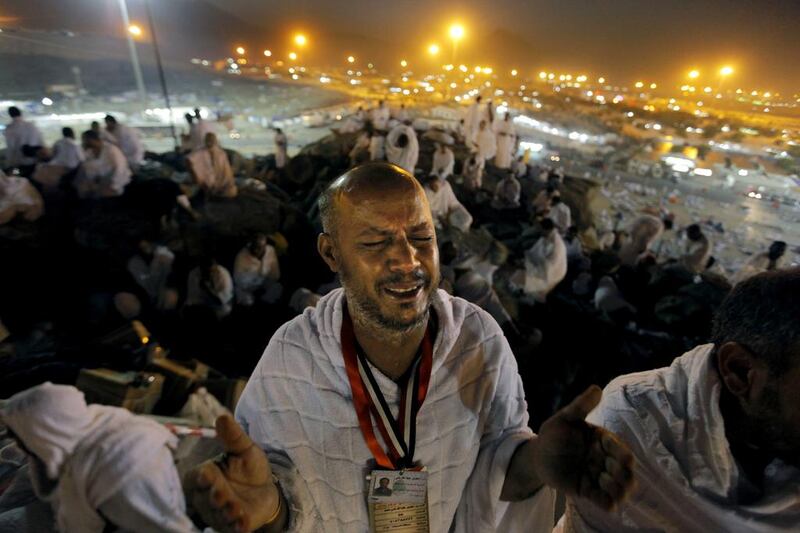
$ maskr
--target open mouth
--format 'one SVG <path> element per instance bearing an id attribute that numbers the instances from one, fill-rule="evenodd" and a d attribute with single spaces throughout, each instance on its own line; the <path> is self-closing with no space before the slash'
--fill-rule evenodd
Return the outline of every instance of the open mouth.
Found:
<path id="1" fill-rule="evenodd" d="M 423 291 L 424 284 L 420 282 L 413 284 L 398 284 L 384 287 L 384 291 L 394 299 L 403 300 L 409 300 L 414 299 Z"/>

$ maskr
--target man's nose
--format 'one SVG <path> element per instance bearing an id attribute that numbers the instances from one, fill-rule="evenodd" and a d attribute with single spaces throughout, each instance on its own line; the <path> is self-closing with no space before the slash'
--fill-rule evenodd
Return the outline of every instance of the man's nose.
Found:
<path id="1" fill-rule="evenodd" d="M 402 237 L 394 242 L 388 252 L 388 262 L 390 269 L 394 272 L 411 272 L 422 266 L 418 258 L 416 249 L 409 241 L 406 237 Z"/>

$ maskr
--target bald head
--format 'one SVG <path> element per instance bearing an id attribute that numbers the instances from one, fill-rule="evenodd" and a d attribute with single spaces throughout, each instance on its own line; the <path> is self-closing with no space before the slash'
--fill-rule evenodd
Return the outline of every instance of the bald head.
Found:
<path id="1" fill-rule="evenodd" d="M 411 199 L 418 197 L 427 200 L 423 188 L 413 176 L 398 166 L 383 162 L 372 162 L 355 167 L 336 179 L 319 197 L 318 204 L 324 232 L 334 236 L 338 220 L 338 213 L 344 204 L 357 205 L 363 202 L 370 202 L 384 198 L 398 198 L 407 197 Z"/>

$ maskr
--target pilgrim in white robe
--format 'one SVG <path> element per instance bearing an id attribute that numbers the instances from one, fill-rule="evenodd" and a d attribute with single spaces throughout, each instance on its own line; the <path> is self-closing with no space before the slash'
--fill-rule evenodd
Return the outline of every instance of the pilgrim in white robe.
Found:
<path id="1" fill-rule="evenodd" d="M 449 147 L 445 147 L 443 152 L 439 149 L 434 150 L 433 159 L 430 175 L 436 175 L 441 179 L 445 179 L 453 174 L 454 164 L 454 156 L 453 152 Z"/>
<path id="2" fill-rule="evenodd" d="M 228 157 L 225 151 L 217 145 L 210 148 L 206 147 L 196 150 L 187 155 L 187 162 L 198 186 L 211 196 L 230 198 L 237 196 L 238 191 Z"/>
<path id="3" fill-rule="evenodd" d="M 371 109 L 370 112 L 370 119 L 374 128 L 380 130 L 385 130 L 387 129 L 390 116 L 390 110 L 383 101 L 378 106 Z"/>
<path id="4" fill-rule="evenodd" d="M 434 223 L 438 227 L 445 225 L 455 226 L 463 232 L 467 232 L 472 222 L 472 217 L 467 210 L 459 201 L 455 195 L 449 182 L 442 180 L 437 181 L 438 187 L 436 191 L 431 184 L 425 184 L 424 189 L 431 211 Z"/>
<path id="5" fill-rule="evenodd" d="M 478 157 L 485 161 L 489 160 L 495 156 L 497 149 L 496 137 L 488 126 L 481 129 L 479 129 L 475 138 L 475 145 L 478 155 Z"/>
<path id="6" fill-rule="evenodd" d="M 52 506 L 58 532 L 102 533 L 110 522 L 122 531 L 142 531 L 168 533 L 185 533 L 198 531 L 187 516 L 183 492 L 171 451 L 177 446 L 177 438 L 156 422 L 133 414 L 122 408 L 86 404 L 83 393 L 71 386 L 55 385 L 48 382 L 17 394 L 8 400 L 0 410 L 0 419 L 38 460 L 29 460 L 31 480 L 37 496 Z"/>
<path id="7" fill-rule="evenodd" d="M 496 187 L 494 197 L 491 204 L 494 209 L 515 209 L 520 206 L 521 184 L 514 176 L 509 174 L 506 177 L 499 181 Z"/>
<path id="8" fill-rule="evenodd" d="M 467 159 L 464 163 L 462 171 L 462 178 L 465 188 L 473 191 L 481 188 L 484 166 L 484 160 L 476 156 Z"/>
<path id="9" fill-rule="evenodd" d="M 369 152 L 370 161 L 381 161 L 385 159 L 385 140 L 386 140 L 385 136 L 374 133 L 373 134 L 370 139 Z"/>
<path id="10" fill-rule="evenodd" d="M 510 168 L 513 158 L 513 152 L 516 140 L 513 123 L 509 120 L 503 120 L 501 121 L 495 121 L 493 128 L 495 133 L 497 150 L 495 157 L 495 165 L 499 168 L 506 169 Z"/>
<path id="11" fill-rule="evenodd" d="M 196 267 L 189 274 L 187 284 L 187 293 L 185 305 L 189 307 L 193 306 L 204 307 L 212 310 L 219 319 L 223 318 L 231 313 L 234 294 L 234 287 L 232 278 L 228 270 L 217 263 L 213 268 L 211 283 L 204 283 L 200 267 Z"/>
<path id="12" fill-rule="evenodd" d="M 548 214 L 548 216 L 554 223 L 559 232 L 563 235 L 572 224 L 571 209 L 562 201 L 551 205 Z"/>
<path id="13" fill-rule="evenodd" d="M 415 131 L 411 127 L 404 125 L 399 125 L 392 129 L 389 133 L 386 139 L 385 148 L 387 161 L 396 165 L 404 169 L 408 172 L 413 175 L 419 154 L 419 145 Z M 404 147 L 400 147 L 397 143 L 401 135 L 406 135 L 408 142 Z"/>
<path id="14" fill-rule="evenodd" d="M 482 117 L 481 106 L 479 102 L 473 102 L 467 109 L 464 118 L 464 140 L 467 145 L 473 144 L 475 142 L 477 135 L 480 121 Z"/>
<path id="15" fill-rule="evenodd" d="M 288 139 L 284 132 L 280 132 L 275 134 L 274 140 L 276 149 L 275 156 L 276 168 L 281 169 L 285 167 L 288 159 L 287 151 L 288 147 Z"/>
<path id="16" fill-rule="evenodd" d="M 28 179 L 14 176 L 7 176 L 0 170 L 0 225 L 8 223 L 19 215 L 25 220 L 31 222 L 40 218 L 44 211 L 44 203 L 40 194 Z"/>
<path id="17" fill-rule="evenodd" d="M 733 283 L 737 284 L 757 274 L 771 270 L 781 269 L 786 267 L 788 262 L 787 258 L 785 254 L 778 259 L 773 264 L 769 256 L 769 252 L 763 252 L 754 255 L 747 260 L 733 277 Z"/>
<path id="18" fill-rule="evenodd" d="M 89 151 L 83 164 L 75 185 L 81 197 L 103 197 L 118 196 L 123 193 L 126 185 L 130 182 L 132 174 L 128 162 L 120 149 L 116 145 L 103 140 L 102 148 L 99 155 L 95 156 L 93 152 Z"/>
<path id="19" fill-rule="evenodd" d="M 117 123 L 112 133 L 108 132 L 113 138 L 115 143 L 120 149 L 125 156 L 131 168 L 135 168 L 143 162 L 145 150 L 139 130 L 119 123 Z"/>
<path id="20" fill-rule="evenodd" d="M 713 344 L 699 346 L 678 358 L 669 367 L 617 377 L 604 389 L 601 403 L 587 418 L 587 422 L 603 427 L 613 432 L 630 447 L 635 459 L 634 475 L 638 482 L 634 493 L 613 512 L 604 512 L 583 500 L 569 500 L 561 531 L 573 533 L 619 531 L 663 531 L 687 533 L 727 532 L 796 532 L 800 523 L 800 499 L 796 488 L 800 485 L 800 469 L 776 459 L 764 469 L 762 497 L 749 503 L 739 503 L 736 499 L 752 497 L 756 489 L 745 477 L 730 449 L 719 404 L 722 383 L 712 361 Z"/>
<path id="21" fill-rule="evenodd" d="M 72 170 L 78 167 L 85 159 L 85 155 L 81 146 L 73 139 L 65 137 L 57 141 L 53 146 L 53 156 L 47 164 L 56 165 L 64 167 L 68 170 Z"/>
<path id="22" fill-rule="evenodd" d="M 524 292 L 539 302 L 545 302 L 550 291 L 563 280 L 567 272 L 567 266 L 566 247 L 560 234 L 554 229 L 539 239 L 532 248 L 525 252 L 525 259 Z"/>
<path id="23" fill-rule="evenodd" d="M 35 157 L 31 157 L 23 155 L 23 146 L 45 146 L 42 134 L 35 124 L 25 120 L 21 117 L 14 117 L 11 122 L 7 125 L 3 131 L 6 144 L 5 162 L 6 168 L 15 168 L 33 165 L 38 161 Z"/>
<path id="24" fill-rule="evenodd" d="M 619 256 L 623 265 L 635 266 L 643 256 L 649 252 L 654 242 L 660 237 L 663 232 L 664 228 L 663 222 L 658 217 L 647 214 L 643 214 L 635 219 L 629 227 L 628 232 L 630 236 L 630 240 L 620 249 Z"/>
<path id="25" fill-rule="evenodd" d="M 710 240 L 705 234 L 701 234 L 700 238 L 696 241 L 687 238 L 685 251 L 681 259 L 681 263 L 691 272 L 698 274 L 703 272 L 706 268 L 712 252 L 712 246 Z"/>
<path id="26" fill-rule="evenodd" d="M 172 271 L 175 255 L 168 247 L 161 245 L 156 245 L 148 262 L 142 255 L 137 254 L 130 258 L 127 265 L 128 271 L 136 282 L 147 294 L 154 306 L 159 309 L 164 309 L 174 307 L 175 303 L 171 301 L 167 286 L 168 278 Z"/>
<path id="27" fill-rule="evenodd" d="M 254 255 L 247 246 L 243 247 L 237 255 L 234 264 L 234 283 L 236 300 L 237 304 L 249 306 L 255 303 L 255 293 L 260 290 L 264 290 L 263 300 L 267 303 L 273 303 L 279 299 L 282 293 L 282 287 L 278 282 L 280 278 L 280 268 L 275 248 L 267 244 L 263 257 L 259 258 Z"/>
<path id="28" fill-rule="evenodd" d="M 428 472 L 428 503 L 430 531 L 454 533 L 508 531 L 548 532 L 552 529 L 554 492 L 546 486 L 523 502 L 501 502 L 499 498 L 511 457 L 518 446 L 531 437 L 524 393 L 514 357 L 497 322 L 476 306 L 438 290 L 433 301 L 437 322 L 430 387 L 418 414 L 415 458 Z M 341 350 L 343 291 L 338 288 L 321 299 L 315 309 L 309 309 L 277 330 L 248 383 L 236 408 L 236 418 L 256 444 L 267 452 L 290 511 L 289 531 L 297 532 L 335 531 L 360 533 L 370 530 L 364 479 L 373 457 L 363 438 L 352 403 L 352 395 Z M 393 414 L 399 409 L 400 393 L 398 385 L 376 369 L 371 368 Z"/>
<path id="29" fill-rule="evenodd" d="M 207 133 L 216 133 L 212 123 L 202 119 L 195 118 L 190 128 L 190 139 L 191 149 L 193 150 L 201 148 L 205 145 L 205 137 Z"/>
<path id="30" fill-rule="evenodd" d="M 31 179 L 42 185 L 44 191 L 52 191 L 57 189 L 61 182 L 62 177 L 67 173 L 76 170 L 85 159 L 85 155 L 81 146 L 73 139 L 65 137 L 57 141 L 53 147 L 53 155 L 51 159 L 45 163 L 41 163 L 37 164 Z"/>

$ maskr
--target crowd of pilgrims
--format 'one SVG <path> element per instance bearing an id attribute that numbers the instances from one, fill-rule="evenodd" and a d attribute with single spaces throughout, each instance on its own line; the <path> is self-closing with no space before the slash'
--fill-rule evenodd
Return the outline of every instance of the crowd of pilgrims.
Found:
<path id="1" fill-rule="evenodd" d="M 166 345 L 189 357 L 193 349 L 233 373 L 247 374 L 275 327 L 339 285 L 337 280 L 311 274 L 322 263 L 307 260 L 320 227 L 314 200 L 327 181 L 289 196 L 280 187 L 286 183 L 288 137 L 276 129 L 274 156 L 263 178 L 269 189 L 298 207 L 301 211 L 269 235 L 255 230 L 238 236 L 238 243 L 225 243 L 230 255 L 220 255 L 215 248 L 198 253 L 181 241 L 180 225 L 199 221 L 210 204 L 234 200 L 239 192 L 229 156 L 217 141 L 217 124 L 202 117 L 199 109 L 187 115 L 177 165 L 188 173 L 189 180 L 149 179 L 136 174 L 147 166 L 140 132 L 107 114 L 104 128 L 94 121 L 77 142 L 73 128 L 63 127 L 63 136 L 49 148 L 36 126 L 12 106 L 6 130 L 5 172 L 0 177 L 0 223 L 5 224 L 9 289 L 0 316 L 12 340 L 59 335 L 59 319 L 74 328 L 75 311 L 55 312 L 60 308 L 81 309 L 96 335 L 119 322 L 142 317 Z M 685 338 L 684 345 L 706 333 L 702 330 L 674 331 L 653 322 L 658 299 L 700 281 L 721 290 L 759 272 L 780 268 L 785 262 L 786 243 L 778 242 L 751 258 L 732 280 L 725 279 L 712 255 L 711 229 L 695 223 L 679 230 L 664 202 L 612 227 L 596 228 L 590 220 L 577 227 L 572 210 L 561 194 L 566 186 L 564 168 L 530 162 L 520 153 L 510 112 L 499 117 L 491 101 L 483 103 L 479 95 L 455 124 L 431 126 L 426 120 L 412 117 L 404 105 L 392 108 L 383 100 L 344 119 L 336 132 L 342 147 L 338 173 L 368 161 L 388 161 L 415 175 L 423 185 L 439 235 L 443 289 L 483 307 L 501 324 L 519 353 L 531 354 L 562 337 L 566 326 L 582 315 L 617 329 Z M 92 236 L 79 228 L 73 213 L 123 199 L 131 209 L 145 212 L 151 223 L 124 235 L 104 254 L 89 252 Z M 32 265 L 42 258 L 15 254 L 12 227 L 26 221 L 49 229 L 36 234 L 58 259 L 44 291 Z M 221 331 L 236 340 L 235 357 L 219 341 Z M 570 302 L 561 323 L 553 323 L 553 312 L 563 301 Z M 572 368 L 555 380 L 557 390 L 575 378 Z M 433 148 L 425 168 L 420 168 L 420 145 Z M 31 311 L 31 294 L 52 301 Z M 559 394 L 550 392 L 549 408 L 558 404 Z M 624 369 L 611 364 L 605 379 Z"/>
<path id="2" fill-rule="evenodd" d="M 0 346 L 3 354 L 17 360 L 2 380 L 4 396 L 46 380 L 68 383 L 84 360 L 79 358 L 73 365 L 37 367 L 37 355 L 46 350 L 72 359 L 78 347 L 133 319 L 139 319 L 176 358 L 198 358 L 231 375 L 248 376 L 276 328 L 338 286 L 338 280 L 319 273 L 324 267 L 315 255 L 316 235 L 321 229 L 315 196 L 337 175 L 326 174 L 322 182 L 297 190 L 290 178 L 287 135 L 276 129 L 274 156 L 262 177 L 267 191 L 289 204 L 275 232 L 251 231 L 218 248 L 196 253 L 186 241 L 182 228 L 202 221 L 212 206 L 236 201 L 245 180 L 235 175 L 229 155 L 219 144 L 216 125 L 197 112 L 187 115 L 181 150 L 168 159 L 187 172 L 190 180 L 148 179 L 143 171 L 156 155 L 147 153 L 138 131 L 108 115 L 102 128 L 96 121 L 77 138 L 73 128 L 63 128 L 63 137 L 49 148 L 34 124 L 23 119 L 20 109 L 11 108 L 0 188 L 0 227 L 3 253 Z M 368 161 L 389 161 L 414 175 L 423 185 L 437 229 L 443 290 L 481 306 L 500 324 L 514 352 L 527 393 L 534 428 L 588 383 L 604 384 L 622 373 L 657 367 L 708 337 L 711 313 L 732 286 L 757 273 L 782 268 L 787 245 L 778 241 L 750 259 L 734 279 L 726 279 L 715 266 L 710 229 L 697 223 L 679 229 L 667 209 L 659 205 L 611 228 L 596 228 L 589 219 L 576 223 L 574 210 L 579 209 L 569 195 L 572 178 L 562 168 L 530 161 L 519 149 L 511 114 L 498 115 L 492 104 L 478 97 L 456 124 L 432 126 L 402 106 L 391 107 L 383 100 L 344 119 L 335 135 L 342 148 L 336 163 L 338 173 Z M 114 243 L 101 250 L 91 244 L 92 234 L 79 224 L 76 214 L 97 211 L 106 203 L 144 212 L 141 232 L 120 231 Z M 420 151 L 431 155 L 421 167 Z"/>

